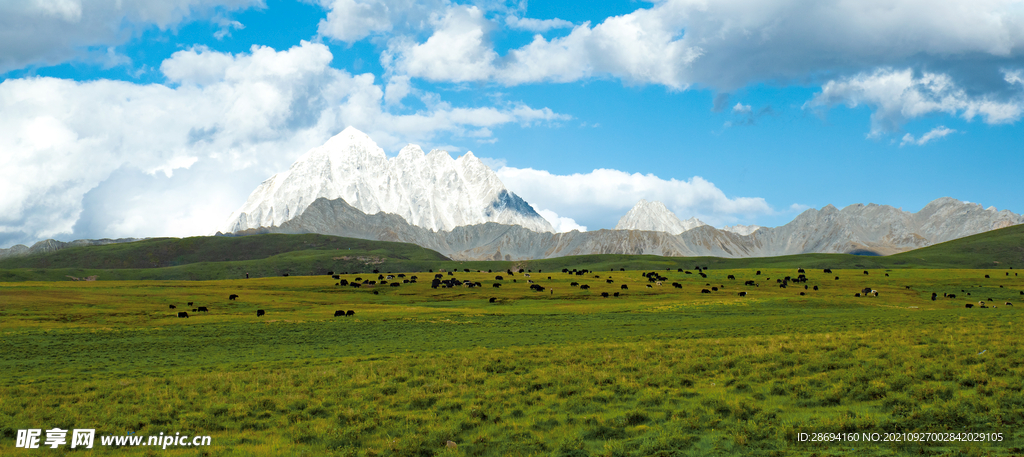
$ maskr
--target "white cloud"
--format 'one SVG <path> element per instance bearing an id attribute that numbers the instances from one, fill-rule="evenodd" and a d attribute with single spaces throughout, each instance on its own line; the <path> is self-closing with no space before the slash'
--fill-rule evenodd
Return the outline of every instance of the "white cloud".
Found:
<path id="1" fill-rule="evenodd" d="M 404 76 L 394 76 L 389 79 L 385 89 L 385 101 L 387 105 L 391 106 L 400 104 L 402 100 L 412 92 L 412 87 L 410 83 L 410 77 L 402 75 Z"/>
<path id="2" fill-rule="evenodd" d="M 753 111 L 751 105 L 743 105 L 740 103 L 738 103 L 733 107 L 732 112 L 736 114 L 749 114 Z"/>
<path id="3" fill-rule="evenodd" d="M 584 174 L 558 175 L 542 170 L 527 168 L 502 167 L 496 170 L 497 175 L 508 188 L 536 207 L 545 208 L 560 215 L 567 215 L 587 226 L 609 228 L 614 227 L 617 220 L 641 199 L 661 202 L 683 219 L 695 216 L 705 222 L 716 226 L 741 220 L 748 220 L 760 215 L 772 214 L 772 210 L 764 199 L 743 197 L 729 198 L 713 184 L 700 177 L 694 177 L 685 181 L 673 179 L 665 180 L 652 174 L 628 173 L 619 170 L 599 169 Z"/>
<path id="4" fill-rule="evenodd" d="M 576 221 L 571 218 L 559 216 L 557 213 L 546 209 L 542 209 L 537 211 L 540 215 L 552 225 L 556 233 L 560 233 L 569 232 L 575 230 L 582 232 L 587 231 L 587 227 L 579 225 Z"/>
<path id="5" fill-rule="evenodd" d="M 912 70 L 879 69 L 871 73 L 861 73 L 851 77 L 830 81 L 822 87 L 822 91 L 804 105 L 810 108 L 827 107 L 842 103 L 850 107 L 865 104 L 873 108 L 871 136 L 878 136 L 885 132 L 897 131 L 908 120 L 934 113 L 958 114 L 967 121 L 980 116 L 988 124 L 998 124 L 1014 122 L 1019 119 L 1024 111 L 1024 103 L 1018 98 L 1005 101 L 998 101 L 987 96 L 972 96 L 956 85 L 948 75 L 925 72 L 920 78 L 915 78 Z"/>
<path id="6" fill-rule="evenodd" d="M 386 67 L 397 73 L 437 81 L 459 82 L 485 80 L 490 78 L 494 71 L 493 64 L 498 55 L 491 47 L 487 36 L 493 24 L 484 17 L 483 11 L 474 6 L 457 5 L 447 8 L 444 14 L 436 14 L 431 17 L 430 21 L 434 28 L 433 34 L 423 43 L 417 43 L 407 38 L 397 38 L 390 41 L 388 50 L 382 54 L 382 61 Z"/>
<path id="7" fill-rule="evenodd" d="M 573 24 L 568 21 L 556 18 L 552 19 L 543 20 L 531 18 L 521 18 L 514 16 L 507 16 L 505 22 L 508 27 L 514 29 L 542 33 L 554 29 L 572 28 Z"/>
<path id="8" fill-rule="evenodd" d="M 319 22 L 318 31 L 320 36 L 344 42 L 351 43 L 376 35 L 416 33 L 430 28 L 430 18 L 452 5 L 449 0 L 319 0 L 320 5 L 328 10 L 327 17 Z"/>
<path id="9" fill-rule="evenodd" d="M 0 1 L 0 74 L 31 65 L 60 63 L 71 59 L 88 58 L 92 55 L 87 48 L 96 47 L 105 48 L 122 44 L 142 30 L 154 26 L 164 31 L 186 21 L 211 16 L 217 10 L 235 10 L 262 5 L 262 0 L 171 0 L 149 1 L 51 0 L 34 0 L 30 1 Z"/>
<path id="10" fill-rule="evenodd" d="M 1019 84 L 1024 86 L 1024 70 L 1014 70 L 1016 71 L 1003 70 L 1004 76 L 1005 81 L 1011 84 Z"/>
<path id="11" fill-rule="evenodd" d="M 228 19 L 222 16 L 218 16 L 213 19 L 213 21 L 220 29 L 214 33 L 214 37 L 218 40 L 222 40 L 225 36 L 231 36 L 231 30 L 234 29 L 238 30 L 246 28 L 241 22 Z"/>
<path id="12" fill-rule="evenodd" d="M 942 138 L 952 133 L 956 133 L 958 131 L 947 128 L 944 126 L 939 126 L 926 133 L 919 138 L 915 140 L 914 136 L 910 134 L 905 134 L 901 141 L 900 145 L 901 147 L 907 144 L 911 144 L 920 146 L 925 144 L 934 139 Z"/>
<path id="13" fill-rule="evenodd" d="M 569 35 L 548 40 L 539 35 L 530 43 L 499 57 L 486 35 L 492 24 L 484 19 L 487 6 L 434 5 L 433 33 L 423 44 L 406 35 L 395 39 L 384 62 L 397 72 L 438 81 L 494 81 L 509 85 L 540 82 L 563 82 L 595 77 L 614 77 L 631 84 L 659 84 L 678 90 L 697 84 L 728 90 L 759 81 L 773 80 L 787 82 L 821 74 L 844 74 L 887 65 L 939 61 L 954 56 L 984 56 L 994 63 L 987 67 L 996 72 L 1001 59 L 1013 59 L 1024 45 L 1024 12 L 1014 0 L 956 0 L 936 2 L 921 0 L 882 0 L 850 1 L 786 0 L 767 3 L 759 0 L 659 0 L 651 7 L 607 18 L 595 26 L 588 23 L 575 26 Z M 542 31 L 548 27 L 571 26 L 567 21 L 522 19 L 514 15 L 505 17 L 505 27 Z M 439 59 L 437 66 L 450 65 L 459 71 L 445 71 L 426 64 L 428 56 Z M 477 11 L 468 19 L 465 11 Z M 443 45 L 448 52 L 444 55 L 439 53 Z"/>
<path id="14" fill-rule="evenodd" d="M 389 31 L 392 26 L 389 16 L 389 7 L 382 1 L 334 0 L 324 5 L 329 8 L 327 18 L 320 21 L 318 31 L 320 35 L 351 43 L 360 40 L 373 33 Z"/>
<path id="15" fill-rule="evenodd" d="M 160 66 L 171 85 L 143 85 L 107 80 L 81 82 L 52 78 L 9 79 L 0 83 L 0 177 L 5 192 L 0 192 L 0 246 L 71 233 L 82 216 L 94 222 L 82 226 L 94 231 L 79 236 L 149 236 L 210 233 L 264 178 L 289 166 L 296 157 L 351 124 L 373 136 L 382 147 L 395 150 L 409 142 L 428 143 L 441 131 L 486 140 L 493 127 L 510 123 L 533 125 L 567 118 L 551 110 L 512 103 L 489 107 L 454 107 L 442 102 L 417 114 L 397 115 L 385 110 L 384 91 L 369 74 L 355 75 L 328 66 L 333 56 L 325 45 L 306 42 L 283 52 L 255 45 L 249 53 L 233 55 L 196 48 L 177 52 Z M 105 219 L 83 214 L 83 195 L 93 190 L 102 195 L 106 187 L 123 185 L 126 179 L 110 179 L 116 170 L 137 170 L 165 188 L 150 200 L 146 189 L 124 188 L 105 193 L 120 203 L 90 206 L 118 214 L 105 229 L 98 224 Z M 194 192 L 175 188 L 175 182 L 198 186 L 200 196 L 218 194 L 218 198 L 207 197 L 195 207 L 204 214 L 220 211 L 224 216 L 214 218 L 183 216 L 190 203 L 180 202 L 174 211 L 161 209 L 156 203 Z"/>

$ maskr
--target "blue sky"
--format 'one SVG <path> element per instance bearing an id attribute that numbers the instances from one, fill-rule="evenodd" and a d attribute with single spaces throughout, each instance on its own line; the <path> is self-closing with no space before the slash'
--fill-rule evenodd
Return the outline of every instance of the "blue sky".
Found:
<path id="1" fill-rule="evenodd" d="M 213 232 L 259 183 L 350 124 L 364 131 L 392 156 L 407 143 L 482 156 L 508 186 L 561 228 L 609 229 L 640 198 L 662 201 L 682 219 L 695 216 L 716 226 L 736 224 L 783 225 L 804 209 L 864 203 L 886 204 L 914 211 L 943 195 L 1024 213 L 1024 195 L 1016 190 L 1024 164 L 1024 1 L 952 1 L 668 0 L 649 2 L 330 0 L 181 0 L 109 2 L 82 0 L 43 0 L 0 4 L 0 247 L 46 239 L 204 235 Z"/>

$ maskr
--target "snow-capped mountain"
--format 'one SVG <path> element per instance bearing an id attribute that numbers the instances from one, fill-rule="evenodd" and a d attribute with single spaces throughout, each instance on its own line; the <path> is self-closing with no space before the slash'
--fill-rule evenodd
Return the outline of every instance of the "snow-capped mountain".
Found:
<path id="1" fill-rule="evenodd" d="M 735 233 L 744 236 L 748 235 L 763 227 L 756 225 L 736 225 L 732 226 L 725 226 L 718 230 L 725 231 Z"/>
<path id="2" fill-rule="evenodd" d="M 258 186 L 241 208 L 230 216 L 222 231 L 233 232 L 254 228 L 278 226 L 298 216 L 318 198 L 341 199 L 367 215 L 383 212 L 399 215 L 412 225 L 436 231 L 449 231 L 460 226 L 495 222 L 508 225 L 519 225 L 538 232 L 553 232 L 553 227 L 526 202 L 508 190 L 491 170 L 470 152 L 454 160 L 444 150 L 433 150 L 427 155 L 416 145 L 405 146 L 396 157 L 389 159 L 369 136 L 350 126 L 320 146 L 302 156 L 286 171 L 273 176 Z"/>
<path id="3" fill-rule="evenodd" d="M 657 201 L 651 202 L 641 199 L 628 213 L 621 218 L 614 230 L 631 230 L 658 231 L 677 235 L 694 228 L 707 225 L 694 217 L 686 220 L 681 220 L 662 203 Z"/>

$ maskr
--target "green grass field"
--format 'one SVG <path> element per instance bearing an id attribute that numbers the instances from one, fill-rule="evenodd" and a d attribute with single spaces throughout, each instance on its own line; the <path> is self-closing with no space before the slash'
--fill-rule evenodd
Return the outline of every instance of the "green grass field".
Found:
<path id="1" fill-rule="evenodd" d="M 872 269 L 807 271 L 808 283 L 779 288 L 775 280 L 797 275 L 795 268 L 710 268 L 706 278 L 664 268 L 663 262 L 707 263 L 694 259 L 655 259 L 657 264 L 626 271 L 595 271 L 579 277 L 529 263 L 530 275 L 478 272 L 472 266 L 494 267 L 508 263 L 462 263 L 451 278 L 482 283 L 483 288 L 430 288 L 434 272 L 418 272 L 415 285 L 344 287 L 327 275 L 203 281 L 140 280 L 124 281 L 0 282 L 0 455 L 68 453 L 67 445 L 56 451 L 13 448 L 19 428 L 97 428 L 97 435 L 164 434 L 211 435 L 212 447 L 95 447 L 85 455 L 374 455 L 589 456 L 760 455 L 1021 455 L 1024 451 L 1024 418 L 1022 317 L 1011 303 L 1023 299 L 1024 279 L 1010 269 Z M 999 442 L 800 442 L 803 433 L 904 433 L 1001 432 Z M 668 279 L 656 286 L 640 274 L 655 268 Z M 377 274 L 341 275 L 341 279 L 377 280 Z M 854 297 L 865 286 L 878 291 L 878 296 Z M 335 310 L 354 310 L 354 317 L 333 317 Z M 542 292 L 529 290 L 529 279 L 547 288 Z M 588 291 L 570 285 L 571 281 L 589 285 Z M 174 316 L 187 309 L 189 319 Z"/>

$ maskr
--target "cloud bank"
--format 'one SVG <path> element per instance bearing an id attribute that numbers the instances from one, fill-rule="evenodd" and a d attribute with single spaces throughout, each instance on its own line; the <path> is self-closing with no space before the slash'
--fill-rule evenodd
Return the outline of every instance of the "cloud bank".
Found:
<path id="1" fill-rule="evenodd" d="M 366 132 L 385 148 L 395 150 L 407 141 L 426 143 L 441 132 L 487 140 L 493 127 L 511 123 L 530 125 L 568 118 L 551 110 L 512 103 L 485 107 L 453 107 L 443 101 L 424 111 L 398 115 L 386 110 L 383 89 L 370 74 L 355 75 L 328 66 L 333 56 L 325 45 L 306 42 L 284 51 L 254 45 L 248 53 L 228 54 L 197 48 L 177 52 L 160 66 L 169 83 L 144 85 L 108 80 L 81 82 L 52 78 L 7 79 L 0 86 L 0 170 L 5 192 L 0 193 L 0 246 L 30 242 L 64 234 L 64 238 L 179 235 L 209 233 L 261 180 L 289 166 L 297 156 L 351 124 Z M 118 202 L 83 206 L 84 195 L 95 190 L 94 195 L 106 195 Z M 161 196 L 149 196 L 135 187 L 146 178 Z M 108 218 L 82 213 L 87 209 L 109 211 Z M 195 201 L 203 202 L 194 210 L 205 217 L 186 214 Z M 75 228 L 80 219 L 91 221 Z"/>
<path id="2" fill-rule="evenodd" d="M 769 215 L 775 213 L 763 198 L 740 197 L 730 198 L 712 183 L 700 177 L 694 177 L 688 180 L 663 179 L 651 174 L 630 173 L 609 169 L 596 169 L 589 173 L 577 173 L 569 175 L 557 175 L 540 169 L 506 167 L 496 169 L 497 175 L 508 188 L 538 208 L 543 208 L 561 217 L 571 217 L 571 224 L 581 224 L 590 227 L 613 228 L 618 220 L 641 199 L 660 201 L 682 219 L 695 216 L 708 224 L 719 226 L 750 220 L 760 215 Z"/>

